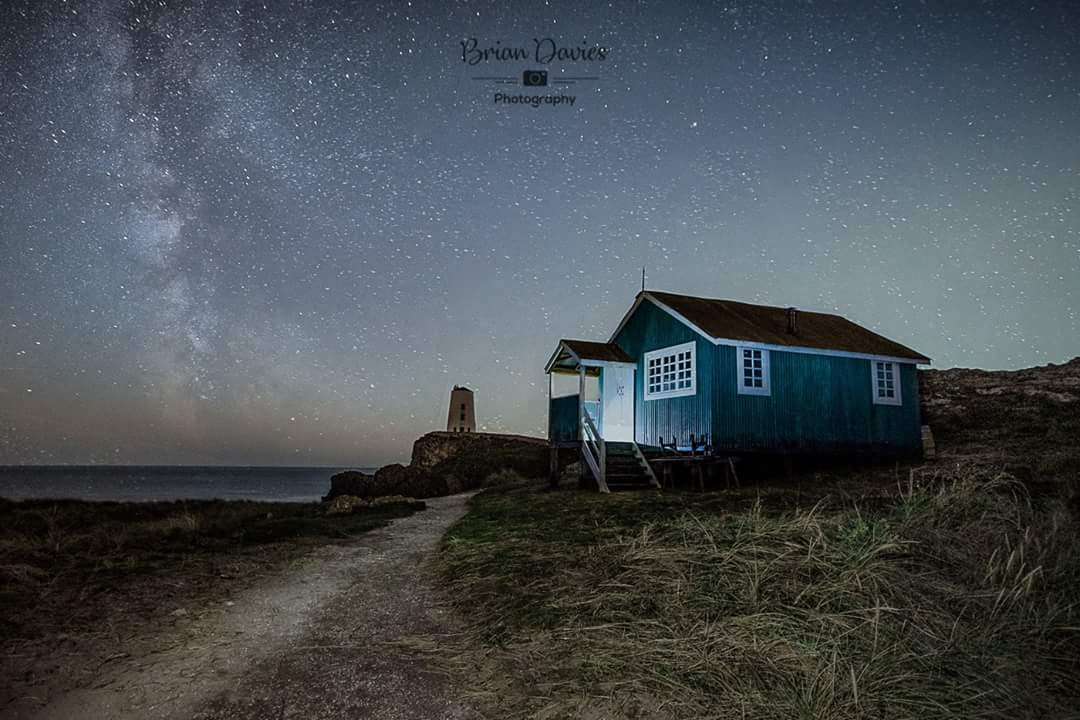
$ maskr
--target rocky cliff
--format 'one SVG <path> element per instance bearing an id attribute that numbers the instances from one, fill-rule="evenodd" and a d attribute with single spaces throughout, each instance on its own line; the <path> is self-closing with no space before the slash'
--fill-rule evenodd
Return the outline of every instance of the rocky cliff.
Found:
<path id="1" fill-rule="evenodd" d="M 397 464 L 381 467 L 373 476 L 352 470 L 333 476 L 326 500 L 343 494 L 366 498 L 392 494 L 423 498 L 456 493 L 485 486 L 502 471 L 510 471 L 527 478 L 544 478 L 548 472 L 548 447 L 545 440 L 526 436 L 483 433 L 461 433 L 431 432 L 415 441 L 409 466 Z"/>

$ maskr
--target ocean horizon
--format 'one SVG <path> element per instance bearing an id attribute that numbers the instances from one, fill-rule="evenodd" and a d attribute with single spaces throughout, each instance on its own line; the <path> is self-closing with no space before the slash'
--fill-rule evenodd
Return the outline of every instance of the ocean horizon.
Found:
<path id="1" fill-rule="evenodd" d="M 0 498 L 15 500 L 39 499 L 142 502 L 184 500 L 244 500 L 278 502 L 316 502 L 329 491 L 331 476 L 345 470 L 357 470 L 372 474 L 376 468 L 363 467 L 218 466 L 158 465 L 18 465 L 0 467 Z"/>

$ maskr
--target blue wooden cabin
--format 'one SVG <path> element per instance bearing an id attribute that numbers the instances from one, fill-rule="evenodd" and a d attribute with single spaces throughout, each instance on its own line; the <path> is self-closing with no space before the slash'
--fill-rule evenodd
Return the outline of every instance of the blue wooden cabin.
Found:
<path id="1" fill-rule="evenodd" d="M 545 369 L 549 377 L 549 439 L 553 446 L 581 445 L 587 463 L 603 488 L 604 461 L 612 446 L 644 460 L 642 449 L 675 442 L 679 448 L 703 440 L 712 454 L 766 453 L 805 454 L 866 453 L 916 453 L 921 445 L 917 365 L 931 362 L 926 356 L 837 315 L 643 290 L 606 342 L 560 340 Z"/>

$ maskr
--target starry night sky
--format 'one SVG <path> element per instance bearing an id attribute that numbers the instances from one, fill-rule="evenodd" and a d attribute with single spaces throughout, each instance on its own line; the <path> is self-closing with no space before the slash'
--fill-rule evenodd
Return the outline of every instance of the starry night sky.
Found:
<path id="1" fill-rule="evenodd" d="M 649 288 L 841 313 L 932 357 L 936 366 L 1023 367 L 1080 355 L 1080 7 L 1073 3 L 713 3 L 477 3 L 31 2 L 0 5 L 0 463 L 132 463 L 372 465 L 406 458 L 415 436 L 444 427 L 449 389 L 458 382 L 476 389 L 478 422 L 485 430 L 543 434 L 546 414 L 545 363 L 560 336 L 605 340 L 633 300 L 646 264 Z M 463 64 L 461 41 L 527 48 L 545 36 L 568 48 L 603 46 L 606 60 Z M 595 80 L 537 89 L 535 94 L 574 94 L 574 106 L 494 105 L 494 91 L 535 92 L 472 77 L 514 75 L 532 67 Z"/>

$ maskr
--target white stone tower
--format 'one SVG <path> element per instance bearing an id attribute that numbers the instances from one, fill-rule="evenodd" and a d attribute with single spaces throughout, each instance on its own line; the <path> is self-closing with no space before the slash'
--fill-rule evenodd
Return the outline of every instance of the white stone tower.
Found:
<path id="1" fill-rule="evenodd" d="M 476 428 L 473 391 L 465 387 L 455 385 L 451 392 L 447 426 L 447 432 L 475 432 Z"/>

